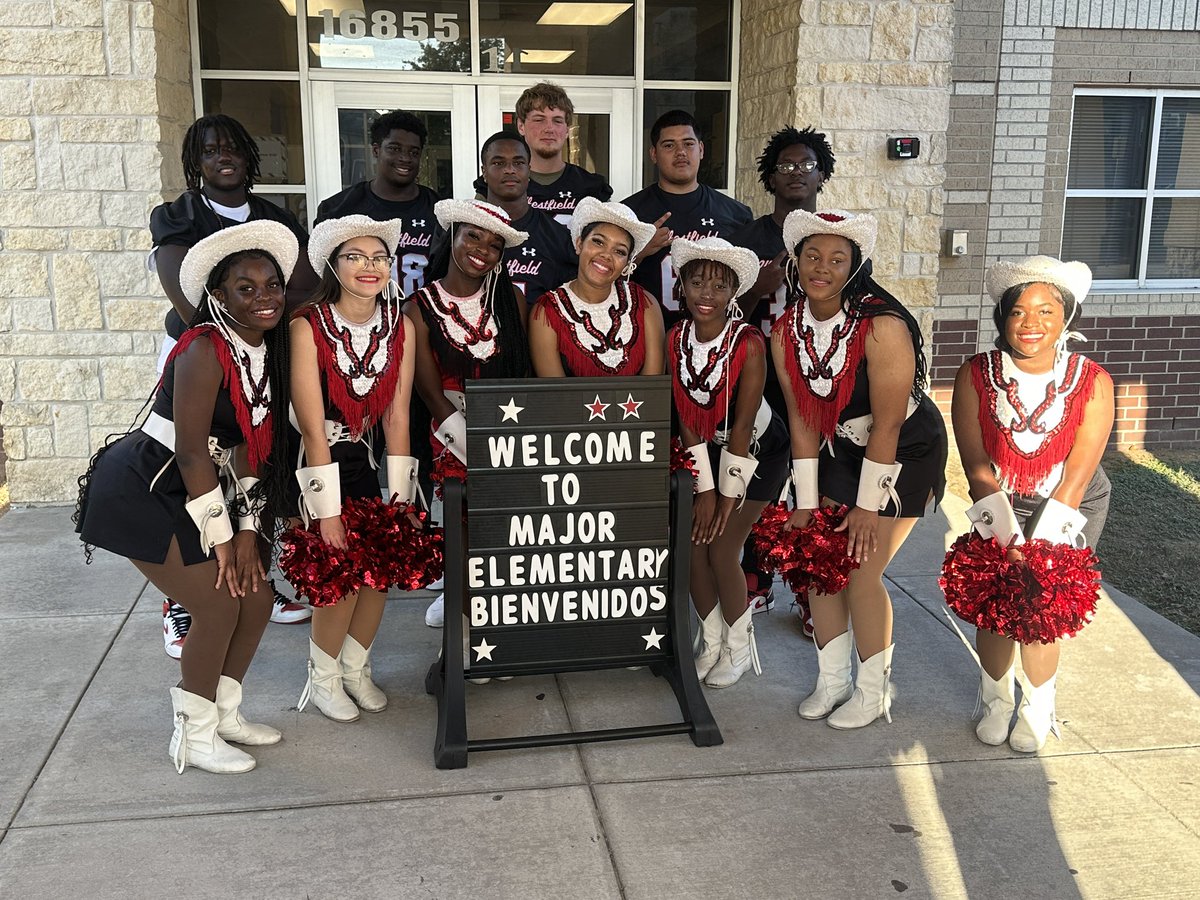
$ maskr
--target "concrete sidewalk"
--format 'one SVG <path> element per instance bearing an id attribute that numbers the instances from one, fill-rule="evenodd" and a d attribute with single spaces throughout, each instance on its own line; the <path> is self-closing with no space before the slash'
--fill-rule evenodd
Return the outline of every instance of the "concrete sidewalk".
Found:
<path id="1" fill-rule="evenodd" d="M 923 523 L 889 570 L 896 622 L 894 722 L 846 733 L 797 718 L 795 706 L 815 678 L 815 653 L 784 604 L 755 622 L 765 674 L 707 695 L 726 744 L 701 750 L 684 737 L 472 755 L 466 770 L 439 771 L 431 764 L 435 705 L 422 683 L 441 636 L 421 623 L 428 594 L 394 596 L 375 647 L 375 677 L 392 701 L 385 712 L 345 726 L 294 709 L 304 681 L 307 627 L 270 625 L 246 682 L 246 710 L 285 732 L 283 744 L 253 750 L 260 766 L 247 776 L 221 777 L 191 769 L 177 777 L 166 753 L 172 718 L 167 692 L 179 668 L 162 653 L 160 597 L 127 562 L 102 552 L 86 569 L 65 508 L 14 509 L 0 519 L 0 898 L 282 897 L 417 898 L 827 898 L 1200 897 L 1200 641 L 1117 591 L 1109 591 L 1095 620 L 1064 651 L 1058 706 L 1064 733 L 1035 758 L 978 743 L 971 720 L 978 669 L 943 614 L 935 576 L 945 545 L 966 526 L 954 501 Z M 646 672 L 619 670 L 467 686 L 471 737 L 653 723 L 678 716 L 669 687 Z"/>

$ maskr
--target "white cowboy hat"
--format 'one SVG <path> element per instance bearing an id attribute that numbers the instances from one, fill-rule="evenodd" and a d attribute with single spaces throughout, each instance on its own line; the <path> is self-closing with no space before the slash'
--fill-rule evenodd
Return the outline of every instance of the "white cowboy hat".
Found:
<path id="1" fill-rule="evenodd" d="M 721 263 L 732 269 L 738 280 L 735 296 L 740 296 L 751 289 L 758 277 L 760 267 L 757 255 L 753 250 L 734 246 L 727 241 L 717 237 L 705 237 L 694 241 L 683 238 L 675 238 L 671 244 L 671 253 L 672 263 L 677 272 L 681 272 L 684 266 L 697 259 L 709 260 Z"/>
<path id="2" fill-rule="evenodd" d="M 654 225 L 640 221 L 629 207 L 619 202 L 602 202 L 596 198 L 590 196 L 582 199 L 576 207 L 569 223 L 569 227 L 573 242 L 578 243 L 585 228 L 592 223 L 601 222 L 616 225 L 629 233 L 633 242 L 630 259 L 636 258 L 654 236 L 656 229 Z"/>
<path id="3" fill-rule="evenodd" d="M 529 233 L 514 229 L 509 215 L 500 207 L 478 200 L 447 199 L 438 201 L 434 207 L 436 217 L 444 230 L 449 231 L 454 223 L 469 223 L 481 228 L 495 233 L 501 237 L 507 248 L 521 246 L 529 237 Z"/>
<path id="4" fill-rule="evenodd" d="M 199 306 L 204 297 L 205 286 L 213 269 L 228 256 L 247 250 L 260 250 L 269 254 L 280 267 L 285 281 L 291 277 L 299 255 L 298 239 L 287 226 L 272 220 L 256 220 L 225 228 L 201 240 L 188 250 L 181 265 L 179 277 L 180 286 L 186 299 L 195 306 Z"/>
<path id="5" fill-rule="evenodd" d="M 1021 260 L 997 262 L 988 269 L 987 278 L 988 290 L 995 304 L 999 304 L 1006 291 L 1013 286 L 1030 283 L 1044 283 L 1053 285 L 1061 291 L 1068 305 L 1073 302 L 1078 309 L 1091 287 L 1092 275 L 1090 268 L 1086 264 L 1076 261 L 1064 262 L 1050 256 L 1036 255 Z"/>
<path id="6" fill-rule="evenodd" d="M 876 217 L 866 213 L 853 213 L 842 210 L 833 209 L 814 213 L 803 210 L 794 210 L 786 216 L 783 228 L 784 245 L 788 253 L 794 256 L 798 245 L 807 237 L 818 234 L 832 234 L 846 238 L 858 246 L 863 260 L 869 259 L 875 247 L 878 228 Z"/>
<path id="7" fill-rule="evenodd" d="M 314 227 L 309 238 L 308 255 L 314 272 L 320 274 L 331 254 L 345 242 L 357 237 L 374 237 L 383 242 L 389 255 L 395 252 L 402 237 L 402 223 L 401 219 L 376 220 L 364 215 L 350 215 L 344 217 L 325 220 Z"/>

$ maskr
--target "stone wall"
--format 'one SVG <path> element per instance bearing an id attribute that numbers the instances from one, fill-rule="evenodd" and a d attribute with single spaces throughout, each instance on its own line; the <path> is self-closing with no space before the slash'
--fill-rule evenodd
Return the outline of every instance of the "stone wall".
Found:
<path id="1" fill-rule="evenodd" d="M 811 125 L 829 136 L 837 161 L 834 176 L 823 191 L 819 205 L 874 213 L 880 220 L 879 242 L 875 255 L 875 274 L 914 311 L 928 330 L 936 300 L 950 97 L 952 6 L 950 0 L 805 0 L 799 3 L 748 0 L 743 3 L 737 194 L 760 214 L 770 209 L 770 199 L 758 183 L 753 163 L 770 133 L 786 124 Z M 917 136 L 923 145 L 917 160 L 889 161 L 885 143 L 890 136 Z"/>
<path id="2" fill-rule="evenodd" d="M 74 497 L 76 478 L 108 433 L 126 430 L 155 383 L 155 364 L 166 302 L 153 275 L 146 271 L 148 211 L 178 187 L 178 147 L 182 129 L 192 117 L 186 0 L 7 0 L 0 4 L 0 320 L 0 413 L 12 499 L 16 502 L 66 501 Z"/>

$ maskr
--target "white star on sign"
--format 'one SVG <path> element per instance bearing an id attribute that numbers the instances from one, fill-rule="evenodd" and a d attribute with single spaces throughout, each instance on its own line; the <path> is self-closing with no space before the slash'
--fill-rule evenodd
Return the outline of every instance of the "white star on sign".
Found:
<path id="1" fill-rule="evenodd" d="M 490 661 L 494 661 L 491 655 L 492 651 L 496 649 L 496 645 L 489 645 L 484 637 L 479 645 L 473 648 L 477 655 L 476 662 L 480 662 L 485 658 Z"/>
<path id="2" fill-rule="evenodd" d="M 590 412 L 589 421 L 599 418 L 606 421 L 606 410 L 612 404 L 603 403 L 597 394 L 593 402 L 584 404 L 585 408 Z"/>
<path id="3" fill-rule="evenodd" d="M 640 419 L 639 407 L 643 405 L 644 401 L 636 401 L 632 398 L 632 394 L 629 393 L 625 402 L 618 404 L 623 409 L 623 420 L 632 416 Z"/>
<path id="4" fill-rule="evenodd" d="M 501 422 L 508 421 L 519 422 L 518 417 L 519 413 L 525 409 L 515 404 L 515 398 L 511 397 L 507 405 L 498 405 L 503 414 Z"/>
<path id="5" fill-rule="evenodd" d="M 656 633 L 656 629 L 652 627 L 650 633 L 641 636 L 646 642 L 646 650 L 654 648 L 662 650 L 661 641 L 666 635 Z"/>

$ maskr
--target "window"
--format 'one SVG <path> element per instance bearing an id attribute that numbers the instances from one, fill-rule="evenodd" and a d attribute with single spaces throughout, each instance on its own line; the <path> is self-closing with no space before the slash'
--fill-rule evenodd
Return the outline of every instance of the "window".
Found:
<path id="1" fill-rule="evenodd" d="M 1116 90 L 1080 89 L 1075 94 L 1061 256 L 1086 262 L 1102 287 L 1200 288 L 1200 93 L 1169 90 Z"/>

